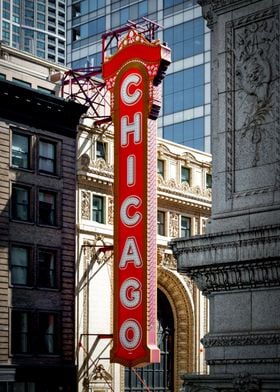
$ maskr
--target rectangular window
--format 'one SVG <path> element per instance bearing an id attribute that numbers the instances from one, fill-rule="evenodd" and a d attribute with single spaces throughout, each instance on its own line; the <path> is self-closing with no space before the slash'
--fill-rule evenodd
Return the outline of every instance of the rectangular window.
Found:
<path id="1" fill-rule="evenodd" d="M 58 336 L 59 332 L 58 319 L 58 314 L 50 312 L 36 312 L 17 310 L 12 310 L 12 354 L 41 354 L 50 355 L 59 353 L 59 341 Z"/>
<path id="2" fill-rule="evenodd" d="M 11 251 L 11 257 L 10 261 L 11 269 L 11 283 L 14 285 L 29 285 L 30 269 L 30 258 L 31 252 L 30 248 L 26 247 L 16 246 L 12 246 Z"/>
<path id="3" fill-rule="evenodd" d="M 43 354 L 58 354 L 58 325 L 57 314 L 49 313 L 39 313 L 38 316 L 38 353 Z"/>
<path id="4" fill-rule="evenodd" d="M 181 183 L 186 182 L 189 184 L 190 184 L 190 168 L 184 167 L 182 165 L 181 170 Z"/>
<path id="5" fill-rule="evenodd" d="M 25 169 L 29 169 L 30 167 L 30 136 L 25 135 L 15 132 L 13 132 L 12 137 L 12 165 L 15 167 Z"/>
<path id="6" fill-rule="evenodd" d="M 191 218 L 183 216 L 181 218 L 181 237 L 185 237 L 189 238 L 191 235 Z"/>
<path id="7" fill-rule="evenodd" d="M 208 173 L 206 173 L 206 188 L 212 188 L 212 175 Z"/>
<path id="8" fill-rule="evenodd" d="M 22 85 L 20 86 L 30 88 L 32 87 L 31 83 L 30 83 L 26 81 L 15 78 L 12 78 L 13 81 L 19 85 Z"/>
<path id="9" fill-rule="evenodd" d="M 39 287 L 48 288 L 56 288 L 57 286 L 57 275 L 56 270 L 57 266 L 56 259 L 56 252 L 51 250 L 39 249 L 38 254 L 38 265 L 37 280 L 37 284 Z"/>
<path id="10" fill-rule="evenodd" d="M 161 175 L 164 179 L 164 170 L 165 166 L 164 168 L 165 164 L 164 166 L 164 160 L 158 159 L 157 162 L 157 173 Z"/>
<path id="11" fill-rule="evenodd" d="M 99 223 L 104 223 L 104 198 L 99 196 L 93 195 L 92 200 L 92 220 Z"/>
<path id="12" fill-rule="evenodd" d="M 106 152 L 107 148 L 106 143 L 98 141 L 96 143 L 96 159 L 102 158 L 102 159 L 106 161 Z"/>
<path id="13" fill-rule="evenodd" d="M 49 225 L 56 225 L 56 194 L 52 192 L 44 191 L 39 191 L 39 222 L 40 224 Z"/>
<path id="14" fill-rule="evenodd" d="M 164 236 L 165 236 L 165 212 L 161 211 L 158 211 L 157 214 L 157 220 L 158 234 Z"/>
<path id="15" fill-rule="evenodd" d="M 30 209 L 30 188 L 25 187 L 16 185 L 12 185 L 12 218 L 17 220 L 24 221 L 30 221 L 31 216 Z"/>
<path id="16" fill-rule="evenodd" d="M 56 144 L 51 142 L 40 140 L 39 143 L 39 171 L 46 173 L 56 174 Z"/>
<path id="17" fill-rule="evenodd" d="M 31 353 L 31 327 L 32 323 L 31 318 L 31 313 L 24 311 L 18 311 L 14 310 L 12 313 L 12 354 L 27 354 Z"/>

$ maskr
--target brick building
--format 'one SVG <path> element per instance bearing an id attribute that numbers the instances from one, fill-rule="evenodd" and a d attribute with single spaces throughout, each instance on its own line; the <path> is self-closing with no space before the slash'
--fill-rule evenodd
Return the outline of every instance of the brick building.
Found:
<path id="1" fill-rule="evenodd" d="M 55 85 L 51 80 L 56 70 L 54 65 L 26 54 L 17 52 L 2 45 L 0 49 L 0 178 L 1 184 L 0 209 L 0 391 L 44 392 L 51 391 L 75 391 L 74 328 L 75 243 L 75 163 L 77 126 L 84 109 L 81 105 L 55 97 Z"/>

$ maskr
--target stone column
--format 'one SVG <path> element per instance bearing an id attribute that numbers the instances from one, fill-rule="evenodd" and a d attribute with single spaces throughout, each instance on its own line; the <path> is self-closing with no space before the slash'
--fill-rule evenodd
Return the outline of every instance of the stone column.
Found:
<path id="1" fill-rule="evenodd" d="M 280 173 L 279 74 L 279 20 L 280 0 L 200 0 L 204 15 L 212 31 L 212 142 L 213 164 L 213 200 L 212 215 L 207 227 L 207 234 L 186 240 L 177 239 L 171 242 L 180 273 L 185 273 L 194 280 L 201 291 L 210 299 L 210 331 L 202 340 L 210 370 L 210 375 L 184 375 L 185 391 L 199 391 L 203 389 L 247 391 L 279 391 L 280 387 Z"/>

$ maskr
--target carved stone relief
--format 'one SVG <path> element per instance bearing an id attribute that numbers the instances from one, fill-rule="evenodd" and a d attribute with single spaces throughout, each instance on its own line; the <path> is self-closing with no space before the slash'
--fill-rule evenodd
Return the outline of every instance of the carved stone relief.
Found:
<path id="1" fill-rule="evenodd" d="M 114 198 L 110 197 L 108 199 L 108 224 L 109 224 L 113 225 L 114 219 L 114 215 L 113 217 L 114 211 L 114 204 L 113 199 Z"/>
<path id="2" fill-rule="evenodd" d="M 179 237 L 179 215 L 173 212 L 171 212 L 170 215 L 170 221 L 169 219 L 170 224 L 169 231 L 169 235 L 172 237 Z"/>
<path id="3" fill-rule="evenodd" d="M 278 133 L 279 119 L 276 115 L 276 105 L 279 86 L 278 81 L 279 69 L 277 25 L 276 8 L 253 14 L 226 24 L 227 60 L 227 121 L 228 127 L 227 150 L 227 164 L 228 172 L 227 185 L 229 196 L 245 196 L 251 194 L 262 193 L 279 186 L 279 163 L 277 164 L 279 157 L 279 138 Z"/>
<path id="4" fill-rule="evenodd" d="M 81 200 L 82 198 L 81 205 L 81 215 L 82 219 L 86 219 L 89 220 L 90 218 L 90 192 L 84 191 L 82 191 L 81 194 Z"/>

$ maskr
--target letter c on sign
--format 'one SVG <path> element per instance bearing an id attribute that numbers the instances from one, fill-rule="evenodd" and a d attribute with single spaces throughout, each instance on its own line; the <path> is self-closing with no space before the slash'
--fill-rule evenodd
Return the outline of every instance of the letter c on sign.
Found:
<path id="1" fill-rule="evenodd" d="M 132 350 L 136 349 L 139 344 L 141 340 L 142 333 L 141 332 L 141 328 L 139 324 L 136 320 L 130 319 L 129 319 L 125 321 L 124 322 L 121 327 L 119 333 L 120 342 L 122 346 L 128 350 Z"/>
<path id="2" fill-rule="evenodd" d="M 121 220 L 124 225 L 131 227 L 135 226 L 140 222 L 142 218 L 142 214 L 139 212 L 135 212 L 133 216 L 129 216 L 128 211 L 129 207 L 133 206 L 137 208 L 141 205 L 141 199 L 136 196 L 128 196 L 123 202 L 121 206 L 120 213 Z"/>
<path id="3" fill-rule="evenodd" d="M 128 105 L 132 105 L 138 102 L 142 95 L 142 91 L 140 89 L 136 89 L 133 94 L 129 94 L 129 85 L 133 85 L 138 86 L 141 82 L 142 79 L 140 75 L 136 74 L 131 74 L 126 77 L 122 83 L 121 88 L 121 98 L 124 103 Z"/>

